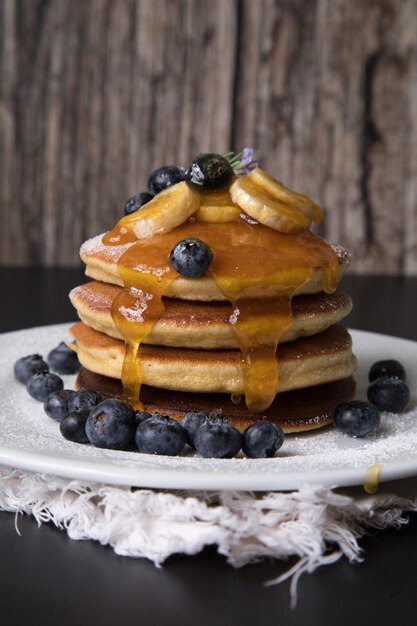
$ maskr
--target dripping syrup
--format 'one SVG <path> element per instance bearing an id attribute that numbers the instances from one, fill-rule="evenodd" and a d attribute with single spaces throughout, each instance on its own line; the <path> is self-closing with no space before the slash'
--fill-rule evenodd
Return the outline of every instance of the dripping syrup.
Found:
<path id="1" fill-rule="evenodd" d="M 139 398 L 142 378 L 140 354 L 140 346 L 164 312 L 163 297 L 179 275 L 169 264 L 169 255 L 176 242 L 189 237 L 198 237 L 212 249 L 213 261 L 204 278 L 213 280 L 223 295 L 232 304 L 233 312 L 229 320 L 241 353 L 245 402 L 249 409 L 259 412 L 266 410 L 272 403 L 279 388 L 279 359 L 276 354 L 279 341 L 292 322 L 292 299 L 312 277 L 316 270 L 322 270 L 320 289 L 330 294 L 336 289 L 339 276 L 338 260 L 331 247 L 308 230 L 293 234 L 286 234 L 240 218 L 228 223 L 207 223 L 194 217 L 171 231 L 138 241 L 129 226 L 131 216 L 127 216 L 102 239 L 106 245 L 117 245 L 134 242 L 118 261 L 118 270 L 125 287 L 114 300 L 112 310 L 113 319 L 126 344 L 122 381 L 126 400 L 136 408 L 142 408 Z M 226 206 L 229 201 L 227 193 L 204 197 L 205 204 Z"/>

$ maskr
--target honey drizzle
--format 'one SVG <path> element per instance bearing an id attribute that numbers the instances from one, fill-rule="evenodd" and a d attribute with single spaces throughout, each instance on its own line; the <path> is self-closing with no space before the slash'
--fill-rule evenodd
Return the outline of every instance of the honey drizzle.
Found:
<path id="1" fill-rule="evenodd" d="M 279 373 L 277 355 L 277 346 L 281 337 L 291 324 L 292 318 L 291 298 L 281 297 L 272 301 L 260 300 L 249 300 L 235 301 L 233 305 L 234 309 L 231 318 L 231 323 L 237 343 L 242 355 L 242 370 L 246 404 L 248 408 L 256 412 L 264 411 L 273 403 L 278 387 Z M 221 281 L 216 281 L 221 289 Z"/>
<path id="2" fill-rule="evenodd" d="M 365 476 L 364 483 L 363 487 L 365 492 L 371 495 L 375 494 L 378 490 L 381 466 L 377 464 L 375 464 L 367 468 Z"/>
<path id="3" fill-rule="evenodd" d="M 125 287 L 115 298 L 112 305 L 112 316 L 117 328 L 125 340 L 125 354 L 122 371 L 122 380 L 125 400 L 137 409 L 143 408 L 139 398 L 142 381 L 142 372 L 140 359 L 138 353 L 140 345 L 152 330 L 155 323 L 162 317 L 165 308 L 163 302 L 162 297 L 171 283 L 179 275 L 169 266 L 146 272 L 139 272 L 133 269 L 136 255 L 135 247 L 141 244 L 139 242 L 128 249 L 119 260 L 118 269 L 124 283 Z"/>
<path id="4" fill-rule="evenodd" d="M 329 293 L 336 289 L 339 273 L 338 261 L 330 246 L 308 231 L 292 234 L 284 234 L 258 224 L 250 224 L 242 220 L 224 224 L 199 222 L 193 218 L 170 232 L 138 241 L 128 226 L 128 221 L 126 218 L 102 239 L 105 244 L 112 245 L 134 242 L 119 260 L 118 269 L 124 283 L 124 289 L 115 299 L 112 309 L 113 318 L 127 345 L 122 374 L 125 398 L 136 407 L 140 407 L 139 397 L 142 375 L 138 353 L 141 342 L 145 339 L 164 312 L 163 298 L 173 281 L 179 276 L 169 264 L 169 254 L 177 242 L 188 237 L 198 237 L 209 245 L 213 253 L 213 260 L 206 276 L 213 279 L 225 298 L 231 302 L 233 311 L 229 321 L 234 331 L 237 343 L 242 353 L 242 366 L 245 400 L 249 409 L 261 412 L 272 403 L 278 388 L 278 364 L 276 353 L 279 339 L 292 322 L 291 299 L 312 276 L 315 269 L 323 269 L 321 288 Z"/>

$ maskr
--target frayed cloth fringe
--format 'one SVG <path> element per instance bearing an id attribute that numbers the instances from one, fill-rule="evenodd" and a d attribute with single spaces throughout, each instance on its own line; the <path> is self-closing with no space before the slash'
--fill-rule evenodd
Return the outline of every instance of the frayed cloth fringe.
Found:
<path id="1" fill-rule="evenodd" d="M 205 546 L 214 545 L 232 566 L 239 567 L 269 557 L 281 560 L 296 557 L 298 562 L 284 574 L 266 584 L 271 585 L 290 579 L 292 604 L 296 603 L 297 583 L 303 573 L 311 573 L 320 566 L 332 563 L 344 556 L 352 562 L 361 560 L 361 550 L 358 541 L 370 528 L 379 529 L 395 526 L 399 527 L 407 522 L 406 513 L 417 510 L 417 500 L 390 494 L 380 494 L 356 499 L 321 486 L 304 485 L 298 491 L 260 493 L 223 491 L 213 492 L 196 491 L 188 492 L 140 489 L 74 480 L 4 468 L 0 468 L 0 510 L 33 516 L 38 524 L 51 523 L 67 532 L 70 538 L 76 540 L 93 540 L 112 547 L 117 555 L 149 559 L 158 567 L 172 554 L 198 554 Z"/>

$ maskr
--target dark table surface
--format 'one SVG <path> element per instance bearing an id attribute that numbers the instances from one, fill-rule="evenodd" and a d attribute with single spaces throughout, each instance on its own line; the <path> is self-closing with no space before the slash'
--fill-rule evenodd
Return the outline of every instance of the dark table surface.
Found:
<path id="1" fill-rule="evenodd" d="M 30 518 L 20 518 L 19 523 L 20 536 L 16 533 L 14 515 L 0 512 L 0 624 L 6 626 L 62 626 L 91 623 L 97 625 L 214 625 L 265 626 L 280 624 L 349 626 L 353 624 L 414 624 L 416 611 L 415 588 L 417 577 L 417 516 L 411 516 L 409 524 L 400 530 L 373 531 L 361 541 L 365 559 L 361 564 L 351 564 L 345 559 L 300 578 L 297 609 L 290 610 L 289 583 L 266 588 L 262 583 L 285 571 L 291 563 L 268 561 L 235 570 L 212 547 L 195 557 L 179 556 L 171 557 L 160 570 L 147 560 L 118 557 L 110 549 L 89 541 L 73 542 L 65 534 L 48 525 L 40 527 Z M 84 280 L 81 270 L 8 269 L 0 267 L 0 292 L 3 296 L 0 317 L 0 332 L 73 320 L 75 316 L 67 298 L 68 290 Z M 417 278 L 375 277 L 346 277 L 343 288 L 351 293 L 355 304 L 354 310 L 347 321 L 350 327 L 395 335 L 417 340 L 416 308 L 417 304 Z"/>

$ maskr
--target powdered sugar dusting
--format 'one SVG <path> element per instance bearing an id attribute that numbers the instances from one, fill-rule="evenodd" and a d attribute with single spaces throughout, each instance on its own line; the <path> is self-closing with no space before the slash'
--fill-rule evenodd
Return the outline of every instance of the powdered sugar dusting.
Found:
<path id="1" fill-rule="evenodd" d="M 105 245 L 102 240 L 103 236 L 107 233 L 103 233 L 90 239 L 83 243 L 80 249 L 80 254 L 83 259 L 89 256 L 98 256 L 103 257 L 113 262 L 117 262 L 125 251 L 130 248 L 133 242 L 120 245 Z"/>
<path id="2" fill-rule="evenodd" d="M 119 306 L 119 312 L 128 322 L 139 323 L 144 322 L 143 312 L 147 309 L 149 301 L 153 299 L 152 294 L 144 292 L 138 289 L 130 289 L 135 294 L 135 298 L 134 302 L 131 307 L 123 306 Z"/>
<path id="3" fill-rule="evenodd" d="M 113 297 L 103 289 L 96 289 L 95 287 L 96 283 L 92 282 L 73 288 L 69 294 L 69 298 L 76 308 L 77 302 L 91 310 L 108 312 L 111 307 L 113 301 Z"/>
<path id="4" fill-rule="evenodd" d="M 351 252 L 342 246 L 338 244 L 332 242 L 328 242 L 331 247 L 336 255 L 339 261 L 340 265 L 345 268 L 349 267 L 352 257 Z"/>
<path id="5" fill-rule="evenodd" d="M 266 460 L 239 458 L 222 460 L 197 458 L 188 450 L 180 457 L 163 457 L 140 454 L 134 451 L 110 451 L 68 442 L 61 437 L 57 423 L 44 414 L 42 405 L 28 396 L 24 387 L 13 379 L 13 364 L 20 356 L 36 352 L 46 355 L 49 350 L 67 337 L 68 325 L 56 325 L 0 335 L 0 383 L 2 391 L 0 399 L 0 463 L 7 465 L 77 478 L 99 480 L 112 483 L 154 487 L 181 488 L 261 490 L 298 488 L 305 482 L 318 483 L 331 486 L 361 483 L 368 467 L 377 464 L 381 466 L 381 479 L 417 474 L 417 416 L 416 397 L 414 392 L 409 410 L 403 415 L 383 415 L 380 432 L 374 437 L 366 439 L 352 439 L 338 433 L 331 427 L 314 432 L 289 436 L 275 458 Z M 381 358 L 399 358 L 408 371 L 410 388 L 414 391 L 417 387 L 417 343 L 358 331 L 352 331 L 354 346 L 360 365 L 357 376 L 359 398 L 365 398 L 367 372 L 372 363 Z M 65 385 L 70 388 L 74 383 L 74 377 L 65 377 Z"/>

